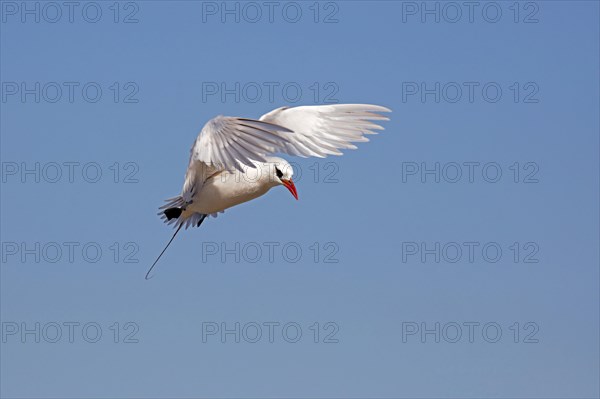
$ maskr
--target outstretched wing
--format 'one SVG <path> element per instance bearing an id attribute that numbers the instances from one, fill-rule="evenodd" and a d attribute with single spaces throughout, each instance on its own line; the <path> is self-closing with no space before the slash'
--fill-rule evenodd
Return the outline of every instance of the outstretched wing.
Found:
<path id="1" fill-rule="evenodd" d="M 242 170 L 242 166 L 255 167 L 254 161 L 265 162 L 264 156 L 275 153 L 285 153 L 291 155 L 307 157 L 312 156 L 320 157 L 343 154 L 340 150 L 357 148 L 353 143 L 370 141 L 364 136 L 384 128 L 372 121 L 386 121 L 390 119 L 379 113 L 391 112 L 388 108 L 367 104 L 334 104 L 334 105 L 287 107 L 278 108 L 264 115 L 258 120 L 233 117 L 216 116 L 205 125 L 195 141 L 191 151 L 190 169 L 196 161 L 217 169 L 237 169 Z"/>
<path id="2" fill-rule="evenodd" d="M 280 147 L 276 148 L 277 152 L 285 153 L 290 155 L 306 157 L 310 156 L 323 157 L 330 155 L 342 155 L 341 150 L 358 148 L 352 143 L 369 141 L 365 135 L 376 134 L 375 130 L 384 130 L 381 126 L 371 121 L 386 121 L 390 119 L 378 113 L 391 112 L 391 110 L 382 106 L 366 104 L 335 104 L 333 105 L 286 107 L 278 108 L 262 116 L 260 121 L 282 126 L 294 132 L 294 134 L 285 136 L 287 140 Z"/>
<path id="3" fill-rule="evenodd" d="M 217 116 L 209 121 L 203 128 L 196 140 L 191 150 L 190 168 L 194 162 L 198 161 L 221 170 L 242 169 L 242 165 L 255 168 L 253 161 L 265 162 L 264 156 L 277 151 L 288 143 L 288 137 L 292 132 L 288 129 L 269 122 L 233 117 Z"/>
<path id="4" fill-rule="evenodd" d="M 210 176 L 221 171 L 237 169 L 243 172 L 243 167 L 256 168 L 255 162 L 266 162 L 265 155 L 280 153 L 305 157 L 311 156 L 322 157 L 329 155 L 343 155 L 341 150 L 357 148 L 353 143 L 370 141 L 364 136 L 384 128 L 372 121 L 385 121 L 390 119 L 379 113 L 391 112 L 388 108 L 367 104 L 335 104 L 335 105 L 284 107 L 276 109 L 264 115 L 258 120 L 233 117 L 218 116 L 209 121 L 203 128 L 192 146 L 189 163 L 181 196 L 184 202 L 188 204 Z"/>

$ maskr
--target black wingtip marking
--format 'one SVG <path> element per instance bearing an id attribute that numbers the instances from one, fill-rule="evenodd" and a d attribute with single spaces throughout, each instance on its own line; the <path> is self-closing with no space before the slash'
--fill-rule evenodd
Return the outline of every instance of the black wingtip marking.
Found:
<path id="1" fill-rule="evenodd" d="M 169 208 L 164 211 L 164 213 L 168 220 L 170 220 L 174 218 L 179 218 L 182 212 L 182 209 L 180 208 Z"/>

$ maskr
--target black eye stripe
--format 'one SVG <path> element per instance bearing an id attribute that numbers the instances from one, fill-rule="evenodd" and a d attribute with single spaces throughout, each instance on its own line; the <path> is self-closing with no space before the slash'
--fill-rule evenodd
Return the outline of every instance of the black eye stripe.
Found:
<path id="1" fill-rule="evenodd" d="M 284 175 L 283 174 L 277 167 L 275 169 L 277 177 L 280 178 Z"/>

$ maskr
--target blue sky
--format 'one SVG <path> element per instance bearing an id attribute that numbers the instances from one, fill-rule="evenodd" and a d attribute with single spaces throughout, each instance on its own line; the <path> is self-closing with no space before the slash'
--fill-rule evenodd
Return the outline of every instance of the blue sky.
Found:
<path id="1" fill-rule="evenodd" d="M 236 3 L 187 1 L 79 2 L 70 9 L 60 3 L 0 2 L 2 219 L 0 395 L 8 398 L 279 397 L 599 397 L 599 283 L 598 212 L 599 52 L 598 3 L 590 1 L 478 2 L 470 9 L 461 3 L 375 1 Z M 328 102 L 363 102 L 384 105 L 394 110 L 384 132 L 345 156 L 325 159 L 295 159 L 299 202 L 282 187 L 179 235 L 156 269 L 156 278 L 146 282 L 143 275 L 172 233 L 156 216 L 158 205 L 181 190 L 190 145 L 205 122 L 218 114 L 258 117 L 272 108 Z"/>

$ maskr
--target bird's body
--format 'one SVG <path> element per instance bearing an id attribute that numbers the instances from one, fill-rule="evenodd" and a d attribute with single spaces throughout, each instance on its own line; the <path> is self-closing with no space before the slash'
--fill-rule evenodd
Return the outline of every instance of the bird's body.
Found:
<path id="1" fill-rule="evenodd" d="M 167 223 L 176 225 L 177 229 L 167 248 L 181 227 L 199 226 L 209 214 L 214 216 L 233 206 L 258 198 L 274 187 L 284 185 L 297 200 L 297 191 L 292 179 L 293 169 L 285 159 L 269 156 L 276 153 L 305 157 L 311 156 L 324 157 L 331 155 L 342 155 L 341 149 L 357 149 L 353 143 L 370 141 L 364 136 L 384 128 L 371 121 L 389 120 L 378 113 L 391 111 L 384 107 L 366 104 L 336 104 L 319 106 L 282 107 L 269 112 L 257 120 L 242 118 L 218 116 L 207 122 L 193 144 L 181 194 L 166 201 L 159 214 Z M 156 261 L 147 273 L 147 279 Z"/>
<path id="2" fill-rule="evenodd" d="M 269 172 L 273 170 L 275 163 L 284 161 L 280 158 L 267 158 L 268 162 L 255 162 L 255 168 L 245 168 L 241 171 L 237 170 L 222 170 L 212 167 L 202 166 L 202 176 L 209 176 L 203 180 L 202 185 L 195 193 L 186 209 L 182 214 L 183 218 L 194 213 L 214 215 L 236 205 L 258 198 L 280 183 L 275 180 Z"/>

